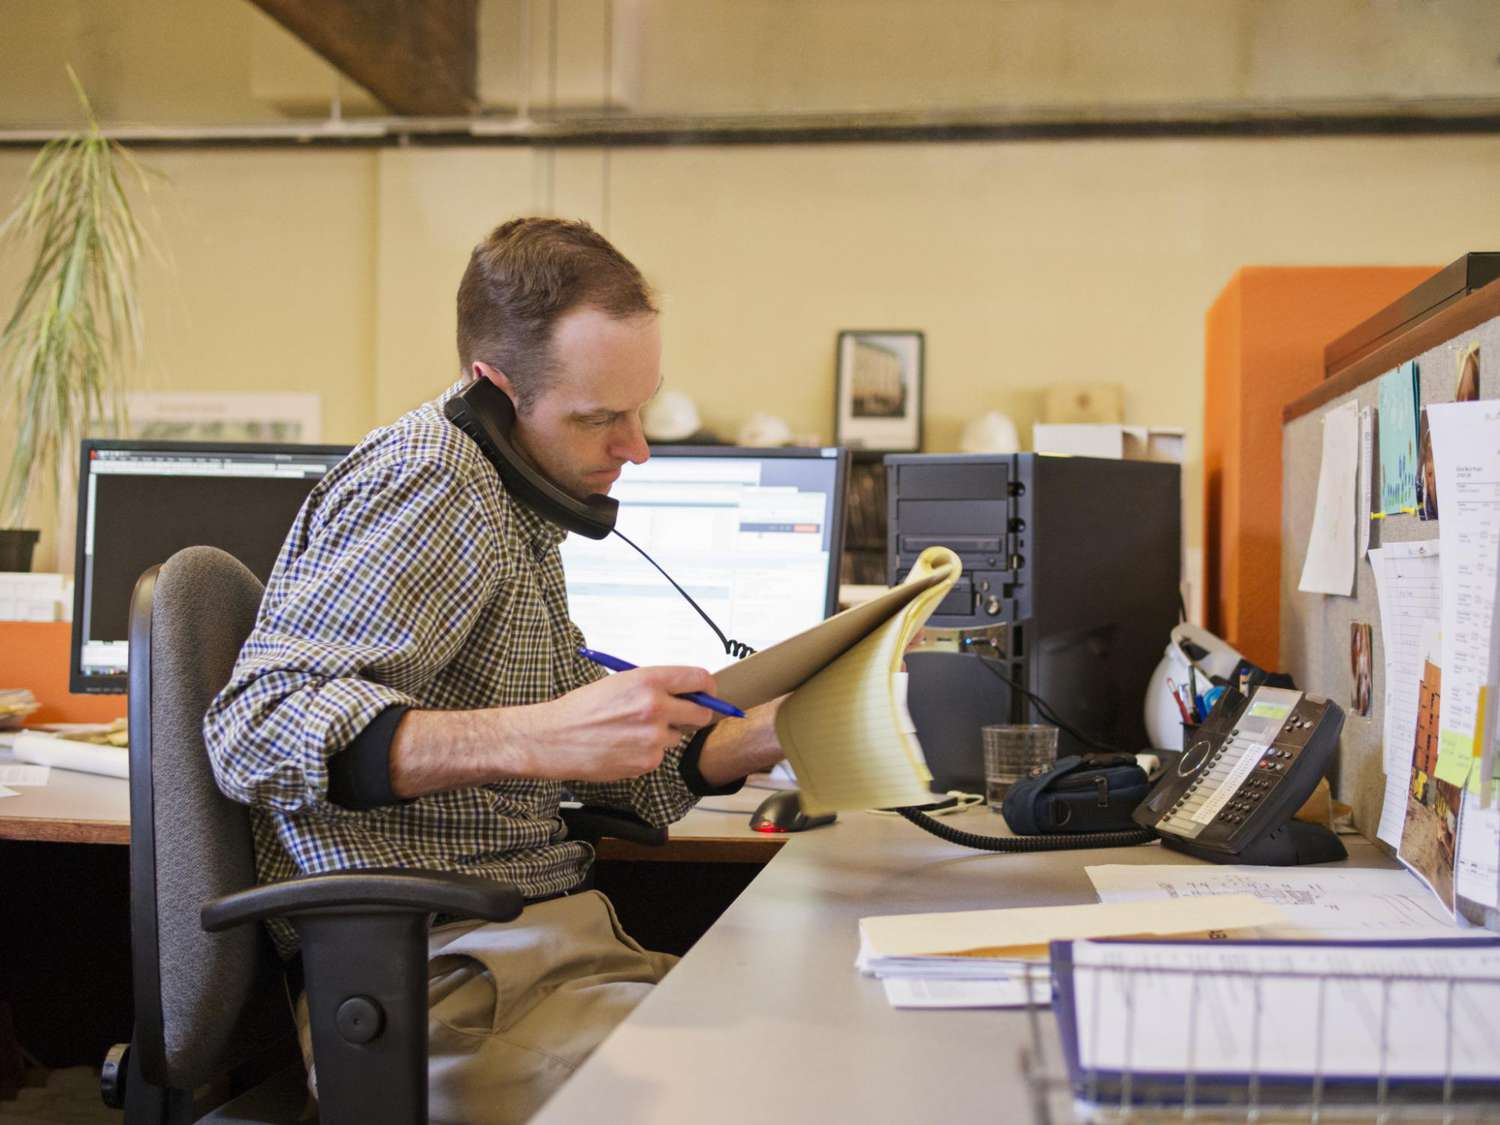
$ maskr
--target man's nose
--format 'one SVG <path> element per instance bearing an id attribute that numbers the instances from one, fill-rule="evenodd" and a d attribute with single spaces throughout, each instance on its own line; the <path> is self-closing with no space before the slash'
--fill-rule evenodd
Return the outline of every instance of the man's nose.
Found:
<path id="1" fill-rule="evenodd" d="M 612 455 L 635 464 L 641 464 L 648 460 L 650 455 L 649 446 L 645 437 L 642 424 L 639 418 L 632 418 L 625 422 L 626 429 L 611 451 Z"/>

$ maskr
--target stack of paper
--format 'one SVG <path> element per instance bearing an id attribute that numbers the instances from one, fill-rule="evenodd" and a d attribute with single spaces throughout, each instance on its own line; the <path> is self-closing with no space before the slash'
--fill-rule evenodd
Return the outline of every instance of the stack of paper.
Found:
<path id="1" fill-rule="evenodd" d="M 69 619 L 72 601 L 69 581 L 61 574 L 22 572 L 2 572 L 0 576 L 0 620 L 54 622 Z"/>
<path id="2" fill-rule="evenodd" d="M 1007 1006 L 1045 1002 L 1044 978 L 1035 978 L 1035 966 L 1045 962 L 1051 941 L 1079 938 L 1128 937 L 1223 937 L 1236 932 L 1254 933 L 1258 927 L 1288 924 L 1280 908 L 1247 895 L 1229 895 L 1140 906 L 1132 904 L 1099 904 L 868 917 L 860 920 L 860 951 L 855 965 L 863 973 L 883 979 L 893 1006 L 917 1006 L 900 1002 L 925 991 L 929 1007 L 936 995 L 948 999 L 942 1006 Z M 1028 991 L 1026 977 L 1033 973 L 1033 985 Z M 924 989 L 913 987 L 912 981 L 924 982 Z"/>
<path id="3" fill-rule="evenodd" d="M 1102 902 L 1162 905 L 1173 901 L 1219 895 L 1249 895 L 1283 909 L 1289 928 L 1262 927 L 1257 936 L 1270 939 L 1315 938 L 1320 940 L 1421 939 L 1493 936 L 1483 929 L 1466 928 L 1448 919 L 1414 875 L 1403 869 L 1283 868 L 1230 865 L 1099 865 L 1085 868 Z"/>

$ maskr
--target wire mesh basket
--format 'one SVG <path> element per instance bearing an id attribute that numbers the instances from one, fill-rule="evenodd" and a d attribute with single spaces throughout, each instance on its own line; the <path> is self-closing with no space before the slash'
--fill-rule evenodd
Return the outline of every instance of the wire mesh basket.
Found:
<path id="1" fill-rule="evenodd" d="M 1500 979 L 1475 979 L 1425 971 L 1327 973 L 1286 968 L 1245 970 L 1118 965 L 1075 967 L 1073 1009 L 1057 1019 L 1036 1005 L 1028 1011 L 1029 1040 L 1018 1060 L 1037 1125 L 1076 1121 L 1329 1122 L 1500 1122 Z M 1223 1024 L 1205 1026 L 1211 1020 L 1239 1020 L 1235 1068 L 1207 1066 L 1207 1041 L 1212 1038 L 1223 1062 Z M 1270 1006 L 1289 995 L 1289 988 L 1311 1002 L 1279 1041 L 1266 1033 L 1278 1025 Z M 1084 1003 L 1089 994 L 1114 1005 L 1114 1020 L 1100 1021 L 1098 1003 Z"/>

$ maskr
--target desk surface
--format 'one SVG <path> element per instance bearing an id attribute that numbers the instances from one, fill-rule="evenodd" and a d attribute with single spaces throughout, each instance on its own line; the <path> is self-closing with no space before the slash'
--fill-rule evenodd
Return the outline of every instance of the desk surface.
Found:
<path id="1" fill-rule="evenodd" d="M 17 797 L 0 798 L 0 839 L 129 845 L 129 784 L 122 779 L 52 768 L 47 786 L 16 788 Z M 665 849 L 639 847 L 615 840 L 604 841 L 599 848 L 602 858 L 638 858 L 669 861 L 762 862 L 780 846 L 781 839 L 750 831 L 744 811 L 729 813 L 723 799 L 711 799 L 672 827 L 672 843 Z M 0 763 L 15 762 L 9 751 L 0 749 Z M 756 791 L 749 810 L 766 794 Z"/>
<path id="2" fill-rule="evenodd" d="M 853 812 L 827 828 L 794 835 L 701 940 L 535 1118 L 536 1125 L 556 1125 L 594 1119 L 655 1125 L 702 1122 L 791 1125 L 828 1121 L 1029 1120 L 1018 1052 L 1031 1041 L 1026 1012 L 1001 1010 L 925 1011 L 891 1009 L 879 981 L 861 977 L 854 968 L 858 920 L 862 915 L 1096 902 L 1084 866 L 1105 863 L 1197 863 L 1156 846 L 1031 854 L 985 854 L 945 843 L 898 819 Z M 982 806 L 947 820 L 968 831 L 1002 834 L 1000 818 Z M 1353 859 L 1340 866 L 1392 866 L 1372 845 L 1346 836 Z M 758 793 L 710 799 L 704 805 L 750 807 Z M 1053 1068 L 1058 1065 L 1051 1016 L 1042 1023 Z"/>
<path id="3" fill-rule="evenodd" d="M 1091 902 L 1096 899 L 1083 867 L 1101 863 L 1196 863 L 1157 846 L 1032 854 L 985 854 L 945 843 L 894 817 L 845 812 L 833 826 L 779 838 L 750 832 L 747 815 L 765 793 L 748 789 L 735 796 L 708 798 L 673 828 L 674 843 L 666 850 L 604 845 L 601 856 L 770 862 L 671 973 L 534 1119 L 541 1125 L 558 1125 L 599 1117 L 627 1125 L 715 1122 L 746 1125 L 923 1120 L 939 1114 L 961 1120 L 1026 1119 L 1027 1092 L 1018 1055 L 1030 1041 L 1027 1015 L 1019 1011 L 899 1011 L 890 1008 L 879 983 L 856 973 L 857 920 L 864 915 Z M 21 790 L 19 797 L 0 799 L 0 838 L 127 844 L 127 785 L 116 779 L 53 769 L 48 786 Z M 969 832 L 1003 834 L 1003 821 L 982 806 L 946 820 Z M 1372 845 L 1347 836 L 1352 866 L 1393 866 Z M 1055 1068 L 1056 1050 L 1050 1015 L 1042 1023 Z"/>
<path id="4" fill-rule="evenodd" d="M 53 768 L 47 785 L 38 787 L 15 787 L 16 797 L 0 798 L 0 839 L 129 845 L 129 804 L 128 783 L 121 779 Z M 0 751 L 0 763 L 14 762 L 13 756 L 7 751 Z"/>

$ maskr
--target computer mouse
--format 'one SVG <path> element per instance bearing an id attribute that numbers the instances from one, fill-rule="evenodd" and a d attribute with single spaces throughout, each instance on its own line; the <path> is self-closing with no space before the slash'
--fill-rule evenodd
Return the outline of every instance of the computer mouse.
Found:
<path id="1" fill-rule="evenodd" d="M 774 791 L 757 807 L 750 820 L 750 827 L 756 831 L 770 833 L 796 832 L 833 823 L 836 819 L 836 813 L 809 816 L 803 812 L 799 792 L 794 789 Z"/>

